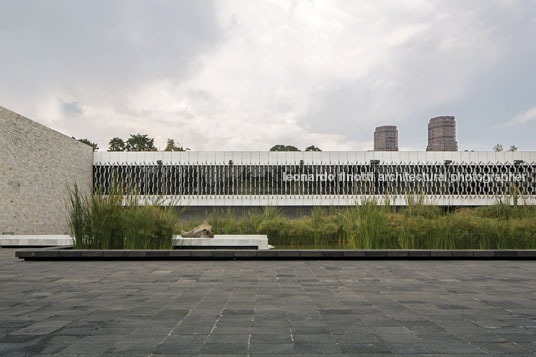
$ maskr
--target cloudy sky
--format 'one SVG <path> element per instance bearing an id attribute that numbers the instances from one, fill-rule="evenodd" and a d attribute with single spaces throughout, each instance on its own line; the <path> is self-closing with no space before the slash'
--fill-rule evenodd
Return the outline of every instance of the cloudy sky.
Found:
<path id="1" fill-rule="evenodd" d="M 526 0 L 414 0 L 352 1 L 320 0 L 82 1 L 0 0 L 0 105 L 22 114 L 69 135 L 88 138 L 104 149 L 111 138 L 117 136 L 127 138 L 130 133 L 149 133 L 162 148 L 169 137 L 194 150 L 266 150 L 275 144 L 291 144 L 302 148 L 314 144 L 325 150 L 372 150 L 374 126 L 387 124 L 398 125 L 400 150 L 425 150 L 428 119 L 438 115 L 456 115 L 460 150 L 490 150 L 494 144 L 516 145 L 522 150 L 536 150 L 536 1 Z"/>

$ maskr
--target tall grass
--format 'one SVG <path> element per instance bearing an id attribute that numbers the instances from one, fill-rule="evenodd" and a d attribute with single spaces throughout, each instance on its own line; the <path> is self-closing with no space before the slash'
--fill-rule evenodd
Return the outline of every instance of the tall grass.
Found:
<path id="1" fill-rule="evenodd" d="M 80 249 L 171 249 L 173 245 L 172 240 L 173 230 L 178 218 L 173 211 L 173 205 L 162 206 L 157 197 L 153 205 L 141 205 L 139 198 L 134 189 L 126 189 L 122 185 L 114 183 L 105 196 L 101 191 L 88 197 L 81 193 L 76 185 L 69 192 L 69 202 L 70 210 L 68 221 L 74 247 Z"/>
<path id="2" fill-rule="evenodd" d="M 244 215 L 236 216 L 230 211 L 214 211 L 211 215 L 209 221 L 214 227 L 215 234 L 267 234 L 271 244 L 278 248 L 333 248 L 368 249 L 529 249 L 536 249 L 536 208 L 529 206 L 510 206 L 502 204 L 487 207 L 455 209 L 445 210 L 439 207 L 427 205 L 417 197 L 410 205 L 397 211 L 388 205 L 379 205 L 377 201 L 366 201 L 361 204 L 345 208 L 315 208 L 307 215 L 294 219 L 283 217 L 277 208 L 267 207 L 262 211 L 251 211 Z M 188 222 L 179 220 L 175 232 L 192 228 L 201 222 Z"/>
<path id="3" fill-rule="evenodd" d="M 267 234 L 271 244 L 278 248 L 337 248 L 372 249 L 536 249 L 536 207 L 502 202 L 489 207 L 446 209 L 426 204 L 421 197 L 408 197 L 407 206 L 398 210 L 387 202 L 381 205 L 375 200 L 365 201 L 361 204 L 345 208 L 326 208 L 316 207 L 308 214 L 295 219 L 286 218 L 278 208 L 269 206 L 262 209 L 252 209 L 239 215 L 228 209 L 216 209 L 207 216 L 215 234 Z M 173 202 L 165 204 L 157 199 L 147 206 L 142 204 L 135 190 L 128 190 L 117 184 L 111 187 L 107 195 L 98 192 L 88 197 L 81 194 L 76 186 L 70 192 L 70 207 L 69 224 L 75 247 L 91 249 L 157 249 L 172 248 L 172 236 L 191 229 L 202 222 L 181 220 Z"/>

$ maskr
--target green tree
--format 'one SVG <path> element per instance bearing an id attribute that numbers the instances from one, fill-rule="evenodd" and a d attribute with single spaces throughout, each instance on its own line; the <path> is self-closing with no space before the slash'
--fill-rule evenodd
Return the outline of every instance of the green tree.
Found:
<path id="1" fill-rule="evenodd" d="M 313 151 L 318 152 L 322 151 L 321 149 L 313 145 L 310 146 L 305 149 L 305 151 Z"/>
<path id="2" fill-rule="evenodd" d="M 109 144 L 108 151 L 114 152 L 121 151 L 125 151 L 126 145 L 122 138 L 116 137 L 109 141 Z"/>
<path id="3" fill-rule="evenodd" d="M 493 150 L 497 152 L 501 152 L 503 151 L 503 147 L 502 144 L 496 144 L 493 148 Z"/>
<path id="4" fill-rule="evenodd" d="M 184 151 L 191 150 L 188 148 L 184 148 L 181 146 L 175 145 L 175 143 L 174 139 L 168 139 L 167 141 L 167 145 L 164 151 Z"/>
<path id="5" fill-rule="evenodd" d="M 300 151 L 299 149 L 294 146 L 290 145 L 285 145 L 279 144 L 274 146 L 269 150 L 272 151 Z"/>
<path id="6" fill-rule="evenodd" d="M 157 151 L 157 149 L 154 145 L 154 138 L 150 138 L 145 134 L 139 134 L 134 135 L 131 134 L 129 139 L 126 142 L 126 151 Z"/>
<path id="7" fill-rule="evenodd" d="M 518 150 L 518 147 L 514 145 L 511 145 L 508 151 L 510 152 L 514 152 Z"/>
<path id="8" fill-rule="evenodd" d="M 90 141 L 86 138 L 81 138 L 83 139 L 77 139 L 78 141 L 90 146 L 93 148 L 93 152 L 97 151 L 99 149 L 98 144 Z M 75 139 L 74 136 L 73 138 Z"/>

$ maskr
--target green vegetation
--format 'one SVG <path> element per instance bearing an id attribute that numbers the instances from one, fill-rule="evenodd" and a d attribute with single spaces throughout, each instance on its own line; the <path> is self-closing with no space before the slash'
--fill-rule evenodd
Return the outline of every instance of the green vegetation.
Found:
<path id="1" fill-rule="evenodd" d="M 153 151 L 157 151 L 157 149 L 154 145 L 154 138 L 150 138 L 145 134 L 137 134 L 135 135 L 131 134 L 129 139 L 124 143 L 126 144 L 125 149 L 127 151 L 136 151 L 140 152 Z"/>
<path id="2" fill-rule="evenodd" d="M 109 142 L 109 146 L 108 151 L 113 152 L 115 152 L 124 151 L 126 147 L 126 144 L 123 139 L 122 139 L 118 137 L 113 137 Z"/>
<path id="3" fill-rule="evenodd" d="M 274 151 L 291 152 L 300 151 L 298 148 L 292 145 L 288 145 L 278 144 L 279 145 L 274 145 L 271 149 L 270 147 L 270 151 Z"/>
<path id="4" fill-rule="evenodd" d="M 208 219 L 216 234 L 268 234 L 269 242 L 277 248 L 336 248 L 359 249 L 536 249 L 536 208 L 528 206 L 510 206 L 501 203 L 487 207 L 446 210 L 435 206 L 426 206 L 419 200 L 414 200 L 406 207 L 398 210 L 388 205 L 379 205 L 374 201 L 364 202 L 361 206 L 357 206 L 340 209 L 314 208 L 310 214 L 296 219 L 284 218 L 277 208 L 267 207 L 262 211 L 253 210 L 246 214 L 238 217 L 233 216 L 230 210 L 215 210 Z M 201 222 L 179 220 L 175 228 L 175 233 L 190 229 Z"/>
<path id="5" fill-rule="evenodd" d="M 494 151 L 498 152 L 502 152 L 504 149 L 502 144 L 496 144 L 493 148 Z M 518 147 L 515 145 L 511 145 L 508 150 L 510 152 L 514 152 L 518 151 Z"/>
<path id="6" fill-rule="evenodd" d="M 112 138 L 109 142 L 108 151 L 112 152 L 131 151 L 159 151 L 154 144 L 154 138 L 149 137 L 147 134 L 139 134 L 139 133 L 135 135 L 130 133 L 130 137 L 125 141 L 121 137 L 116 137 Z M 169 138 L 167 141 L 167 144 L 163 151 L 187 151 L 191 149 L 185 148 L 175 143 L 174 139 Z"/>
<path id="7" fill-rule="evenodd" d="M 229 209 L 218 209 L 211 212 L 208 218 L 215 234 L 267 234 L 271 244 L 278 248 L 410 249 L 536 249 L 536 207 L 519 205 L 514 197 L 514 206 L 501 203 L 487 207 L 447 209 L 425 205 L 421 199 L 409 197 L 407 207 L 397 209 L 387 204 L 379 205 L 377 201 L 365 201 L 360 205 L 344 208 L 328 208 L 316 207 L 307 215 L 295 219 L 285 218 L 278 208 L 252 209 L 238 216 Z M 97 193 L 88 198 L 80 193 L 76 186 L 71 190 L 69 203 L 70 207 L 69 224 L 75 248 L 88 249 L 172 249 L 172 235 L 187 231 L 200 224 L 203 219 L 197 221 L 180 219 L 181 213 L 171 202 L 165 205 L 158 198 L 147 205 L 142 205 L 140 196 L 116 184 L 111 187 L 108 195 Z"/>
<path id="8" fill-rule="evenodd" d="M 290 145 L 278 144 L 270 148 L 270 151 L 287 152 L 293 152 L 300 151 L 296 146 Z M 306 147 L 305 151 L 311 151 L 318 152 L 322 151 L 322 150 L 314 145 L 309 145 L 311 146 Z"/>
<path id="9" fill-rule="evenodd" d="M 76 139 L 75 137 L 71 137 L 76 140 L 92 147 L 93 148 L 93 152 L 97 151 L 99 148 L 97 143 L 92 142 L 86 138 Z"/>
<path id="10" fill-rule="evenodd" d="M 140 197 L 132 191 L 125 190 L 118 184 L 112 186 L 108 195 L 97 193 L 89 198 L 82 194 L 76 185 L 70 192 L 69 202 L 70 212 L 68 221 L 75 249 L 171 249 L 173 229 L 178 217 L 174 214 L 172 205 L 162 206 L 160 202 L 154 202 L 149 206 L 140 205 Z"/>
<path id="11" fill-rule="evenodd" d="M 165 146 L 164 151 L 176 151 L 181 152 L 190 150 L 189 148 L 185 148 L 181 146 L 175 144 L 175 140 L 173 139 L 169 139 L 168 138 L 166 148 Z"/>

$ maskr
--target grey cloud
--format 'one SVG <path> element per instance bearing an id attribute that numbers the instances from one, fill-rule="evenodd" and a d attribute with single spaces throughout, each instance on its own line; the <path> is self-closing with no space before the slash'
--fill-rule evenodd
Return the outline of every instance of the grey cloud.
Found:
<path id="1" fill-rule="evenodd" d="M 326 149 L 348 148 L 367 149 L 375 125 L 391 123 L 399 126 L 401 147 L 425 148 L 426 122 L 432 115 L 448 114 L 457 116 L 460 149 L 490 149 L 494 143 L 515 144 L 522 149 L 536 149 L 532 134 L 536 129 L 536 120 L 524 120 L 523 125 L 503 125 L 536 106 L 536 73 L 533 62 L 536 57 L 536 2 L 511 0 L 374 2 L 337 0 L 323 2 L 289 1 L 285 3 L 242 0 L 166 1 L 59 1 L 22 0 L 0 2 L 0 42 L 2 49 L 0 60 L 0 104 L 77 137 L 88 137 L 104 148 L 109 137 L 145 131 L 163 145 L 168 135 L 195 149 L 266 149 L 276 143 L 288 143 L 300 146 L 314 144 Z M 188 137 L 200 144 L 189 142 Z"/>
<path id="2" fill-rule="evenodd" d="M 73 102 L 61 102 L 62 109 L 64 113 L 68 116 L 77 116 L 82 114 L 83 113 L 83 109 L 81 104 L 80 103 L 76 101 L 71 101 Z"/>
<path id="3" fill-rule="evenodd" d="M 198 65 L 194 61 L 199 53 L 205 51 L 218 40 L 218 33 L 212 1 L 194 2 L 184 1 L 28 1 L 1 2 L 0 6 L 3 22 L 0 37 L 4 51 L 10 56 L 0 56 L 0 72 L 9 85 L 25 87 L 32 83 L 38 87 L 56 85 L 71 87 L 99 86 L 103 90 L 136 84 L 150 78 L 168 77 L 182 78 Z"/>

